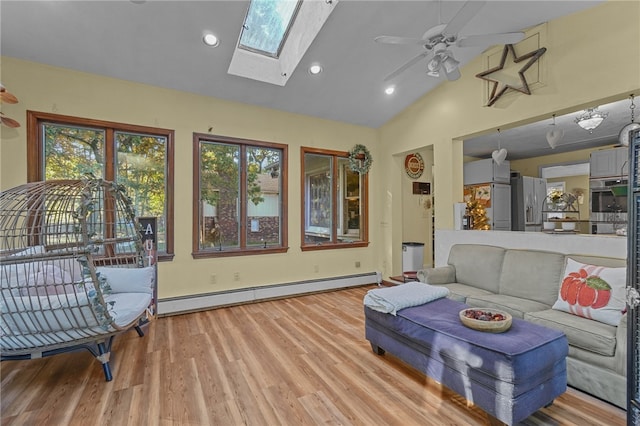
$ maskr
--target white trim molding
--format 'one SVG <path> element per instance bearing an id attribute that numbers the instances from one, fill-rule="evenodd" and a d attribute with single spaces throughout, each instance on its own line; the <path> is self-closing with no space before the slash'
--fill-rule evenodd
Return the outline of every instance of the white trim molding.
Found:
<path id="1" fill-rule="evenodd" d="M 375 271 L 361 274 L 279 284 L 195 295 L 162 299 L 158 300 L 158 315 L 163 316 L 203 310 L 232 305 L 286 297 L 309 293 L 353 287 L 377 283 L 378 275 Z"/>

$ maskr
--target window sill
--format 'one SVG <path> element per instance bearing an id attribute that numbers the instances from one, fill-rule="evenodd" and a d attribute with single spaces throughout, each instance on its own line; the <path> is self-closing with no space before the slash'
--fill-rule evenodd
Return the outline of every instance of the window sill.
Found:
<path id="1" fill-rule="evenodd" d="M 305 245 L 301 246 L 301 251 L 308 251 L 327 250 L 336 249 L 355 248 L 368 247 L 369 242 L 365 241 L 357 241 L 359 242 L 339 243 L 329 243 L 313 245 Z"/>
<path id="2" fill-rule="evenodd" d="M 222 251 L 215 249 L 198 251 L 191 254 L 194 259 L 215 258 L 222 257 L 247 256 L 269 254 L 285 253 L 288 251 L 288 247 L 276 247 L 272 248 L 262 248 L 240 249 L 223 249 Z"/>
<path id="3" fill-rule="evenodd" d="M 157 254 L 157 258 L 159 262 L 172 261 L 173 261 L 175 254 L 173 253 L 162 252 Z"/>

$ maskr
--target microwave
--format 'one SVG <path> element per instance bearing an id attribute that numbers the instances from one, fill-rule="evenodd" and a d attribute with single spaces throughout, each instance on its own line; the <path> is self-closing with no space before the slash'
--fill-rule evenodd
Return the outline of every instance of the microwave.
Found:
<path id="1" fill-rule="evenodd" d="M 627 222 L 627 201 L 628 183 L 627 179 L 599 179 L 590 181 L 590 221 L 595 222 L 605 222 L 612 223 Z"/>

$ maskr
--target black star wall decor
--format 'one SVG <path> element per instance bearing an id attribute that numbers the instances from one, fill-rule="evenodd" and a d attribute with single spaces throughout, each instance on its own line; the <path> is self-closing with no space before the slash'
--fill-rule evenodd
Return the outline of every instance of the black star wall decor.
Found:
<path id="1" fill-rule="evenodd" d="M 476 75 L 479 78 L 493 83 L 487 106 L 492 106 L 508 89 L 512 89 L 528 95 L 532 94 L 529 87 L 524 74 L 546 51 L 545 47 L 540 48 L 530 52 L 522 56 L 518 57 L 512 44 L 507 44 L 504 47 L 501 59 L 499 65 Z M 518 72 L 520 79 L 520 86 L 502 80 L 498 77 L 491 77 L 491 75 L 503 69 L 509 53 L 513 56 L 513 61 L 516 63 L 529 59 L 523 67 Z"/>

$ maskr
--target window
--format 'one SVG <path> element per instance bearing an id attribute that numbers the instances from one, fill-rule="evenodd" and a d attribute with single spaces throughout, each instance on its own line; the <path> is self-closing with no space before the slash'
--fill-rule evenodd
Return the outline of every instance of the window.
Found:
<path id="1" fill-rule="evenodd" d="M 193 256 L 197 258 L 272 253 L 283 253 L 287 251 L 287 145 L 194 133 L 194 157 Z"/>
<path id="2" fill-rule="evenodd" d="M 124 185 L 133 202 L 138 217 L 157 217 L 158 223 L 157 239 L 159 260 L 172 260 L 173 253 L 173 130 L 169 130 L 52 114 L 28 111 L 28 182 L 55 179 L 78 179 L 88 172 L 100 178 Z"/>
<path id="3" fill-rule="evenodd" d="M 547 197 L 551 197 L 552 193 L 564 194 L 565 190 L 565 181 L 559 181 L 557 182 L 547 182 L 546 187 Z M 564 219 L 566 215 L 560 212 L 550 212 L 546 215 L 548 219 Z"/>
<path id="4" fill-rule="evenodd" d="M 300 2 L 293 0 L 251 0 L 243 25 L 238 47 L 258 53 L 277 58 L 279 55 L 287 35 L 296 15 Z"/>
<path id="5" fill-rule="evenodd" d="M 363 247 L 368 245 L 368 212 L 367 208 L 368 186 L 368 178 L 366 174 L 362 176 L 350 169 L 347 152 L 314 149 L 302 147 L 301 151 L 302 155 L 302 250 L 309 250 L 348 247 Z"/>

